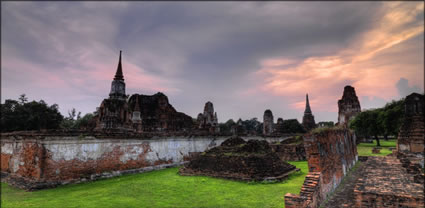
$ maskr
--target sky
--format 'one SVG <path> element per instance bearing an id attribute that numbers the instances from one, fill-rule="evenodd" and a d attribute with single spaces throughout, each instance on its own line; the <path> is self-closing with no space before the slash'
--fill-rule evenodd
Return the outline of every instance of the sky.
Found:
<path id="1" fill-rule="evenodd" d="M 29 100 L 43 100 L 50 105 L 57 103 L 63 116 L 73 108 L 85 114 L 93 112 L 108 95 L 117 66 L 119 51 L 122 50 L 122 62 L 127 95 L 135 93 L 149 95 L 162 92 L 166 94 L 174 108 L 195 118 L 203 109 L 206 102 L 211 101 L 220 121 L 257 118 L 262 122 L 264 110 L 271 109 L 275 118 L 291 119 L 296 118 L 301 122 L 305 106 L 305 94 L 309 94 L 311 108 L 316 121 L 337 121 L 337 102 L 342 96 L 344 86 L 350 85 L 355 88 L 362 109 L 378 108 L 393 100 L 397 100 L 413 92 L 424 93 L 424 2 L 82 2 L 1 2 L 1 100 L 3 104 L 6 99 L 18 99 L 19 95 L 26 94 Z"/>

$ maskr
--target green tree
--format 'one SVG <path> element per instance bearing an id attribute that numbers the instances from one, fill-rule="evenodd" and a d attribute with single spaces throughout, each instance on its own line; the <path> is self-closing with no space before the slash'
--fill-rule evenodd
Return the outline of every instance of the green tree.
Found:
<path id="1" fill-rule="evenodd" d="M 399 100 L 388 103 L 382 108 L 374 109 L 367 110 L 360 113 L 350 122 L 350 128 L 354 129 L 358 136 L 363 136 L 368 138 L 372 135 L 377 141 L 377 146 L 380 146 L 379 138 L 378 135 L 383 135 L 386 140 L 390 134 L 396 137 L 403 122 L 404 112 L 404 99 Z"/>
<path id="2" fill-rule="evenodd" d="M 219 125 L 220 131 L 222 134 L 231 134 L 231 127 L 236 123 L 232 120 L 234 119 L 230 119 L 224 123 L 220 123 Z"/>
<path id="3" fill-rule="evenodd" d="M 382 134 L 384 132 L 381 124 L 383 123 L 379 121 L 379 117 L 381 113 L 382 115 L 381 109 L 370 109 L 372 110 L 367 110 L 360 113 L 349 123 L 350 128 L 354 129 L 357 135 L 362 136 L 366 136 L 364 137 L 370 138 L 372 135 L 377 142 L 377 146 L 380 146 L 380 141 L 378 135 Z"/>
<path id="4" fill-rule="evenodd" d="M 306 132 L 302 125 L 302 124 L 299 123 L 297 119 L 286 119 L 288 120 L 283 120 L 282 129 L 283 133 L 304 133 Z"/>
<path id="5" fill-rule="evenodd" d="M 384 133 L 384 137 L 386 140 L 388 135 L 392 135 L 397 136 L 398 133 L 403 121 L 404 115 L 404 99 L 397 101 L 393 101 L 390 103 L 388 103 L 383 107 L 378 119 L 381 123 L 381 127 L 383 128 Z"/>
<path id="6" fill-rule="evenodd" d="M 73 108 L 69 111 L 68 112 L 68 116 L 64 118 L 61 124 L 61 128 L 66 129 L 90 129 L 91 127 L 90 128 L 91 123 L 90 123 L 94 116 L 94 114 L 90 113 L 85 114 L 82 118 L 81 116 L 81 112 L 77 112 L 75 108 Z"/>
<path id="7" fill-rule="evenodd" d="M 58 110 L 58 105 L 56 104 L 49 106 L 43 101 L 44 100 L 27 102 L 27 99 L 24 93 L 19 97 L 19 101 L 10 99 L 6 100 L 4 104 L 1 104 L 1 118 L 0 118 L 2 130 L 0 131 L 5 132 L 27 130 L 55 129 L 59 128 L 59 126 L 63 119 L 63 117 Z"/>
<path id="8" fill-rule="evenodd" d="M 88 113 L 86 114 L 82 117 L 77 117 L 77 120 L 75 121 L 74 128 L 79 129 L 85 129 L 90 128 L 90 123 L 94 116 L 92 113 Z"/>

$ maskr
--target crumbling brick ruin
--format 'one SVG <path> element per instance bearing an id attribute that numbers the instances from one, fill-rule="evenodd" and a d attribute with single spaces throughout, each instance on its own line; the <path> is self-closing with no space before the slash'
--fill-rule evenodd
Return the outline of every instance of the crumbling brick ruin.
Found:
<path id="1" fill-rule="evenodd" d="M 177 112 L 174 108 L 169 102 L 167 96 L 159 92 L 152 96 L 135 94 L 130 97 L 128 101 L 130 109 L 134 109 L 133 112 L 140 109 L 141 124 L 144 131 L 151 131 L 166 130 L 171 131 L 188 130 L 192 128 L 193 124 L 192 118 L 183 113 Z"/>
<path id="2" fill-rule="evenodd" d="M 308 97 L 308 94 L 306 94 L 306 105 L 303 117 L 302 124 L 306 131 L 309 131 L 315 128 L 316 127 L 316 123 L 315 122 L 314 117 L 311 110 Z"/>
<path id="3" fill-rule="evenodd" d="M 193 122 L 191 117 L 177 111 L 169 103 L 167 96 L 160 92 L 151 96 L 134 94 L 128 99 L 128 95 L 125 94 L 125 85 L 121 60 L 121 50 L 116 73 L 111 85 L 111 90 L 108 98 L 103 100 L 94 117 L 96 124 L 95 130 L 102 131 L 107 130 L 132 131 L 136 132 L 151 131 L 183 131 L 193 128 Z"/>
<path id="4" fill-rule="evenodd" d="M 356 94 L 354 87 L 348 85 L 344 87 L 344 90 L 342 98 L 338 101 L 338 124 L 341 125 L 348 125 L 348 122 L 356 116 L 361 110 L 360 103 Z"/>
<path id="5" fill-rule="evenodd" d="M 284 161 L 301 161 L 306 160 L 306 154 L 302 138 L 301 136 L 296 136 L 298 137 L 293 137 L 280 142 L 271 143 L 270 146 L 271 146 L 273 151 Z"/>
<path id="6" fill-rule="evenodd" d="M 327 129 L 320 132 L 310 132 L 304 136 L 304 146 L 307 154 L 309 170 L 310 172 L 307 176 L 299 195 L 289 193 L 285 195 L 285 208 L 311 207 L 318 207 L 326 199 L 327 195 L 333 192 L 340 183 L 342 179 L 355 164 L 358 159 L 355 137 L 348 129 Z"/>
<path id="7" fill-rule="evenodd" d="M 61 184 L 74 183 L 118 176 L 123 174 L 143 172 L 181 165 L 198 153 L 219 145 L 228 138 L 220 135 L 211 136 L 208 132 L 199 135 L 185 132 L 145 132 L 89 131 L 78 131 L 51 130 L 39 132 L 32 131 L 1 133 L 1 170 L 2 180 L 13 186 L 28 190 L 33 190 L 54 187 Z M 246 139 L 265 140 L 266 138 L 258 137 L 243 137 Z M 282 138 L 267 138 L 271 142 L 278 142 Z"/>
<path id="8" fill-rule="evenodd" d="M 263 135 L 267 136 L 272 134 L 274 129 L 274 122 L 273 115 L 271 111 L 272 110 L 267 109 L 264 113 L 263 120 Z"/>
<path id="9" fill-rule="evenodd" d="M 202 130 L 206 130 L 210 132 L 211 133 L 219 133 L 220 129 L 219 130 L 218 123 L 217 112 L 214 112 L 213 102 L 212 104 L 209 100 L 206 104 L 205 102 L 204 111 L 203 113 L 199 113 L 197 117 L 197 124 L 198 128 Z"/>
<path id="10" fill-rule="evenodd" d="M 421 153 L 423 156 L 424 150 L 425 129 L 424 126 L 424 95 L 413 93 L 406 97 L 405 102 L 405 116 L 404 121 L 400 129 L 398 137 L 397 146 L 397 150 L 400 152 Z"/>
<path id="11" fill-rule="evenodd" d="M 203 175 L 231 179 L 249 181 L 254 180 L 258 181 L 269 180 L 281 180 L 285 178 L 291 173 L 296 170 L 296 167 L 281 160 L 272 150 L 267 141 L 252 140 L 246 141 L 239 137 L 233 137 L 223 142 L 220 146 L 208 150 L 194 158 L 178 172 L 182 175 Z"/>

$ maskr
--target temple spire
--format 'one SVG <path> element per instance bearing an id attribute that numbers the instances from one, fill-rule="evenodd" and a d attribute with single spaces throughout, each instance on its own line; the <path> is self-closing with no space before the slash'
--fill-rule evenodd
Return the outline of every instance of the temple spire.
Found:
<path id="1" fill-rule="evenodd" d="M 115 75 L 114 80 L 124 80 L 122 69 L 121 58 L 122 51 L 120 50 L 119 62 L 118 65 L 117 70 Z"/>
<path id="2" fill-rule="evenodd" d="M 312 113 L 309 103 L 308 94 L 306 94 L 306 105 L 304 114 L 312 114 Z"/>

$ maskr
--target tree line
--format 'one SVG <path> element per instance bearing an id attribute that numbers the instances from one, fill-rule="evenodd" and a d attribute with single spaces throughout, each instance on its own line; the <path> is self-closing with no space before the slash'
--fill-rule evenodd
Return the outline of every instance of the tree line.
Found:
<path id="1" fill-rule="evenodd" d="M 59 106 L 55 104 L 49 106 L 44 100 L 36 101 L 34 100 L 30 102 L 24 93 L 17 100 L 9 99 L 5 100 L 5 103 L 1 104 L 1 114 L 0 118 L 1 132 L 21 131 L 30 130 L 55 129 L 77 129 L 86 128 L 89 124 L 94 115 L 90 113 L 81 116 L 81 112 L 77 113 L 75 108 L 68 112 L 68 116 L 63 116 L 59 111 Z"/>
<path id="2" fill-rule="evenodd" d="M 354 129 L 357 136 L 360 137 L 369 138 L 373 137 L 377 142 L 377 146 L 380 146 L 380 141 L 378 136 L 384 136 L 384 139 L 386 139 L 391 135 L 397 137 L 398 133 L 403 122 L 405 112 L 404 103 L 404 99 L 399 100 L 388 103 L 382 108 L 371 109 L 363 111 L 357 115 L 355 117 L 349 124 L 350 128 Z"/>

